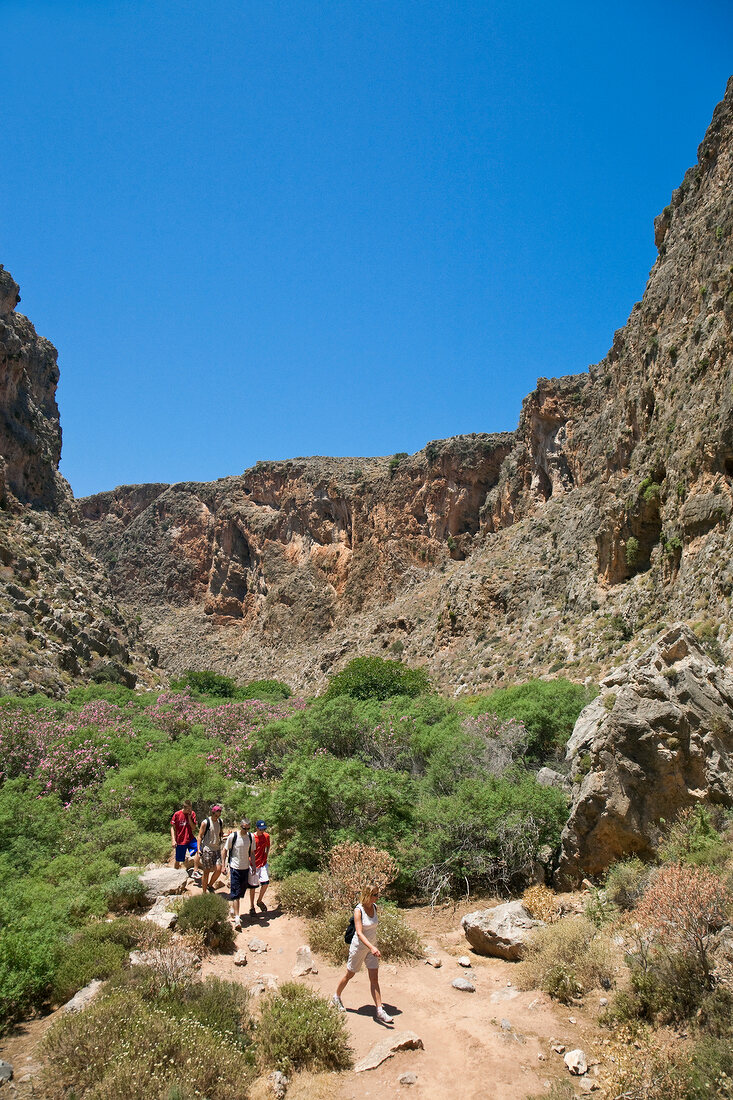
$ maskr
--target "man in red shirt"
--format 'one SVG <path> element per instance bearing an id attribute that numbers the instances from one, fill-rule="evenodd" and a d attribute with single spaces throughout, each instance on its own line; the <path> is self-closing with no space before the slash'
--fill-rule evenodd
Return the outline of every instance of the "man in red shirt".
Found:
<path id="1" fill-rule="evenodd" d="M 263 899 L 269 883 L 269 876 L 268 859 L 271 841 L 266 829 L 266 822 L 259 819 L 256 823 L 255 846 L 255 864 L 259 877 L 260 888 L 257 903 L 259 909 L 263 912 L 267 912 L 267 907 Z M 254 900 L 254 890 L 250 897 Z"/>
<path id="2" fill-rule="evenodd" d="M 197 842 L 195 838 L 196 824 L 196 817 L 190 801 L 184 799 L 181 809 L 175 812 L 171 820 L 171 842 L 175 858 L 175 867 L 179 868 L 183 862 L 187 867 L 193 859 L 197 851 Z"/>

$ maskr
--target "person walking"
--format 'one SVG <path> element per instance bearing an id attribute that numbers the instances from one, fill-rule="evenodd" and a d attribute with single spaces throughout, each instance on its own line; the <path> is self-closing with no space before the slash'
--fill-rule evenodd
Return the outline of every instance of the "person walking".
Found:
<path id="1" fill-rule="evenodd" d="M 332 1001 L 338 1010 L 346 1011 L 341 998 L 346 986 L 365 962 L 370 983 L 371 994 L 376 1007 L 376 1018 L 383 1024 L 393 1024 L 393 1018 L 384 1010 L 379 984 L 378 971 L 381 954 L 377 946 L 378 911 L 376 903 L 380 895 L 379 887 L 372 884 L 363 889 L 360 902 L 354 910 L 354 921 L 355 931 L 351 943 L 345 972 L 338 985 Z"/>
<path id="2" fill-rule="evenodd" d="M 202 892 L 215 892 L 215 884 L 221 873 L 222 865 L 221 847 L 222 841 L 221 816 L 222 808 L 219 804 L 212 806 L 209 817 L 203 820 L 199 831 L 198 842 L 202 875 L 201 884 Z"/>
<path id="3" fill-rule="evenodd" d="M 235 929 L 241 930 L 240 901 L 244 897 L 249 884 L 249 872 L 255 870 L 255 839 L 250 830 L 250 822 L 244 817 L 240 822 L 240 828 L 231 832 L 225 840 L 222 854 L 224 871 L 228 863 L 230 871 L 230 911 L 235 920 Z"/>
<path id="4" fill-rule="evenodd" d="M 256 823 L 255 846 L 255 864 L 259 879 L 259 893 L 257 901 L 258 908 L 263 912 L 267 912 L 267 906 L 264 901 L 264 896 L 270 881 L 268 860 L 271 841 L 269 834 L 266 830 L 266 822 L 259 819 Z M 254 902 L 254 890 L 251 897 Z"/>
<path id="5" fill-rule="evenodd" d="M 198 847 L 195 836 L 197 824 L 196 817 L 192 804 L 189 800 L 184 800 L 179 810 L 174 813 L 171 819 L 171 843 L 174 854 L 174 864 L 177 869 L 183 864 L 188 868 L 190 863 L 195 857 Z"/>

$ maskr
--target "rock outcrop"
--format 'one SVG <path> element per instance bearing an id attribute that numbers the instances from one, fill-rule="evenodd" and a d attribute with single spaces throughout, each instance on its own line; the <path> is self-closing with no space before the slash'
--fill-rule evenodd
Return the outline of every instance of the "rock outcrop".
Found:
<path id="1" fill-rule="evenodd" d="M 614 861 L 634 853 L 647 858 L 654 853 L 664 821 L 671 822 L 681 809 L 700 803 L 733 805 L 733 675 L 712 662 L 688 627 L 676 624 L 640 657 L 620 667 L 602 681 L 600 695 L 580 714 L 567 750 L 574 786 L 571 814 L 562 839 L 562 854 L 557 876 L 560 884 L 575 885 L 585 876 L 599 875 Z"/>
<path id="2" fill-rule="evenodd" d="M 724 657 L 730 650 L 733 545 L 729 520 L 733 507 L 733 392 L 731 381 L 733 294 L 733 81 L 688 172 L 655 225 L 658 254 L 644 294 L 604 360 L 584 374 L 540 382 L 524 403 L 517 431 L 498 436 L 477 435 L 431 443 L 415 455 L 376 459 L 307 459 L 260 463 L 243 474 L 214 483 L 125 487 L 81 501 L 82 522 L 91 547 L 106 564 L 117 599 L 135 609 L 167 669 L 210 666 L 238 677 L 279 676 L 302 690 L 318 690 L 333 671 L 358 652 L 392 653 L 427 665 L 437 684 L 471 690 L 562 669 L 576 678 L 593 677 L 652 640 L 663 620 L 688 619 L 713 632 Z"/>

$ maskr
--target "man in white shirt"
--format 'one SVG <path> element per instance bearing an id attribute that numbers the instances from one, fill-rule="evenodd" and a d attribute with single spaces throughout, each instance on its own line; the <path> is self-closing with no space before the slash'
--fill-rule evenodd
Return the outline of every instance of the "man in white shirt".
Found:
<path id="1" fill-rule="evenodd" d="M 249 872 L 255 873 L 255 839 L 250 831 L 250 822 L 242 818 L 239 829 L 232 831 L 226 838 L 223 850 L 223 865 L 225 870 L 228 862 L 230 870 L 230 911 L 235 920 L 235 929 L 241 929 L 240 902 L 249 886 Z"/>

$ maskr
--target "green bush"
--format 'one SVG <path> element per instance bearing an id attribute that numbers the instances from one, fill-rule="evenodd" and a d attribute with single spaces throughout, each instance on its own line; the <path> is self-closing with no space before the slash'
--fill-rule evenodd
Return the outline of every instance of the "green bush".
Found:
<path id="1" fill-rule="evenodd" d="M 137 874 L 131 873 L 110 880 L 101 887 L 108 906 L 111 911 L 118 911 L 131 910 L 142 907 L 148 900 L 147 890 Z"/>
<path id="2" fill-rule="evenodd" d="M 629 910 L 633 908 L 641 897 L 654 869 L 643 862 L 637 857 L 632 857 L 612 865 L 607 872 L 605 880 L 605 893 L 610 902 L 622 910 Z"/>
<path id="3" fill-rule="evenodd" d="M 323 956 L 335 965 L 343 965 L 348 957 L 349 948 L 343 939 L 348 926 L 352 910 L 341 910 L 333 912 L 326 912 L 321 916 L 309 921 L 308 926 L 308 940 L 312 950 Z"/>
<path id="4" fill-rule="evenodd" d="M 331 678 L 325 697 L 332 698 L 343 695 L 362 700 L 384 700 L 399 696 L 414 697 L 430 691 L 429 679 L 425 668 L 409 668 L 397 661 L 386 660 L 375 656 L 355 658 L 341 671 Z"/>
<path id="5" fill-rule="evenodd" d="M 336 1013 L 326 1000 L 302 985 L 287 982 L 274 994 L 264 999 L 257 1035 L 257 1050 L 263 1066 L 278 1069 L 286 1073 L 299 1070 L 328 1071 L 348 1069 L 352 1063 L 352 1053 L 349 1047 L 347 1029 L 341 1013 Z"/>
<path id="6" fill-rule="evenodd" d="M 326 903 L 322 877 L 320 873 L 306 871 L 302 871 L 291 875 L 278 884 L 278 890 L 281 908 L 285 911 L 303 917 L 317 917 L 323 913 Z"/>
<path id="7" fill-rule="evenodd" d="M 528 757 L 539 761 L 556 757 L 562 753 L 582 709 L 590 702 L 597 692 L 562 678 L 550 681 L 536 680 L 498 690 L 472 704 L 470 711 L 476 715 L 489 711 L 504 719 L 513 718 L 523 723 L 530 735 L 527 751 Z"/>
<path id="8" fill-rule="evenodd" d="M 234 698 L 237 693 L 237 686 L 234 680 L 224 675 L 218 674 L 210 670 L 186 670 L 180 678 L 171 681 L 171 686 L 174 691 L 181 691 L 188 688 L 201 695 L 219 698 Z"/>
<path id="9" fill-rule="evenodd" d="M 249 682 L 246 686 L 236 689 L 236 698 L 241 700 L 256 699 L 271 701 L 282 701 L 292 697 L 292 692 L 288 685 L 275 679 L 262 679 Z"/>
<path id="10" fill-rule="evenodd" d="M 520 989 L 541 989 L 564 1004 L 602 983 L 613 982 L 613 954 L 608 937 L 599 932 L 585 916 L 564 919 L 537 930 L 525 950 L 525 956 L 516 969 L 516 983 Z"/>
<path id="11" fill-rule="evenodd" d="M 199 981 L 161 997 L 159 1001 L 161 1008 L 167 1013 L 178 1018 L 188 1017 L 195 1020 L 244 1050 L 250 1043 L 248 1010 L 249 992 L 243 985 L 209 976 L 203 982 Z"/>
<path id="12" fill-rule="evenodd" d="M 105 780 L 100 792 L 101 809 L 104 816 L 113 817 L 118 813 L 119 793 L 121 789 L 129 790 L 129 816 L 140 831 L 166 833 L 173 812 L 179 807 L 184 799 L 189 799 L 195 804 L 208 805 L 226 798 L 231 786 L 221 773 L 201 756 L 195 755 L 180 743 L 152 754 L 132 765 L 113 773 Z"/>
<path id="13" fill-rule="evenodd" d="M 120 944 L 91 937 L 81 933 L 62 951 L 58 967 L 53 979 L 53 996 L 57 1002 L 64 1003 L 93 979 L 106 979 L 122 970 L 127 960 L 127 949 Z"/>
<path id="14" fill-rule="evenodd" d="M 711 811 L 708 807 L 697 805 L 681 811 L 673 823 L 668 827 L 659 847 L 659 855 L 664 863 L 684 863 L 696 866 L 707 866 L 713 868 L 722 868 L 726 863 L 730 854 L 729 847 L 714 825 Z"/>
<path id="15" fill-rule="evenodd" d="M 203 934 L 210 941 L 215 938 L 222 951 L 232 950 L 234 943 L 234 934 L 228 919 L 228 907 L 226 898 L 220 895 L 207 893 L 186 898 L 183 902 L 178 913 L 177 928 L 182 932 L 197 932 Z"/>
<path id="16" fill-rule="evenodd" d="M 87 1096 L 109 1100 L 147 1100 L 151 1097 L 174 1098 L 215 1097 L 219 1100 L 243 1100 L 254 1074 L 244 1053 L 217 1032 L 191 1017 L 170 1016 L 159 1004 L 147 1005 L 131 990 L 112 990 L 107 995 L 102 994 L 82 1013 L 64 1016 L 50 1029 L 43 1046 L 45 1065 L 42 1076 L 43 1095 L 48 1100 L 68 1100 Z"/>
<path id="17" fill-rule="evenodd" d="M 401 912 L 393 906 L 382 901 L 379 905 L 378 940 L 377 944 L 384 962 L 390 962 L 419 957 L 423 951 L 419 936 L 408 926 Z M 352 910 L 328 912 L 308 922 L 309 943 L 312 949 L 337 965 L 344 963 L 348 955 L 349 947 L 343 941 Z"/>
<path id="18" fill-rule="evenodd" d="M 41 1007 L 48 995 L 56 964 L 57 948 L 56 936 L 52 930 L 37 930 L 33 931 L 23 928 L 17 930 L 5 927 L 0 930 L 0 1035 L 8 1025 L 21 1018 L 33 1009 Z"/>

